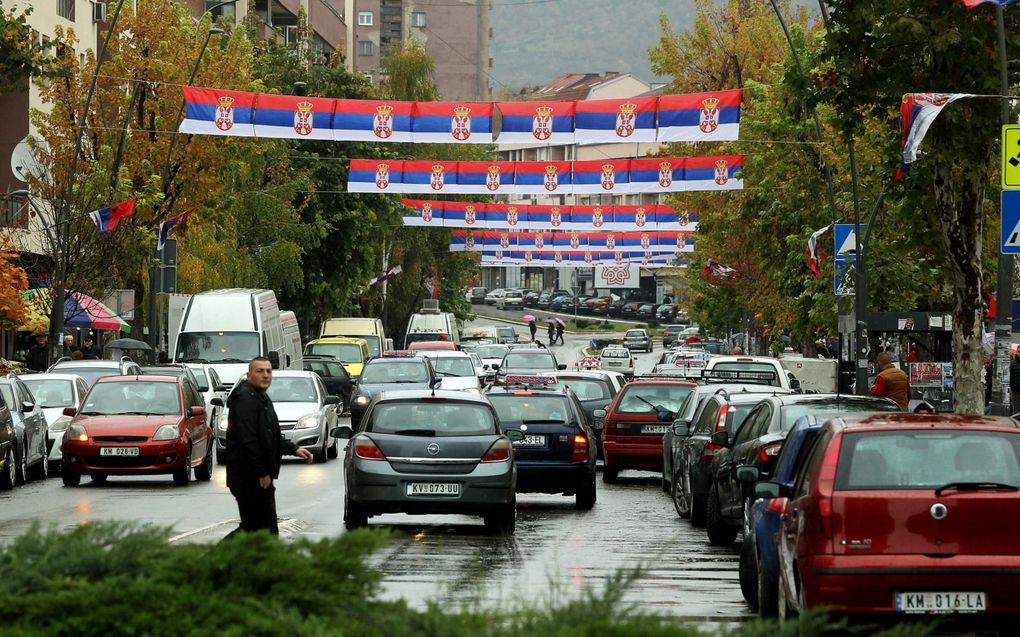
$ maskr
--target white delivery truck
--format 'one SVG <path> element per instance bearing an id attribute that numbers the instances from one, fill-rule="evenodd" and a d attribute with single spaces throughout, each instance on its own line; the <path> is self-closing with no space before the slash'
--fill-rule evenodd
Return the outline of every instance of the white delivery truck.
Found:
<path id="1" fill-rule="evenodd" d="M 280 318 L 283 335 L 286 358 L 281 354 L 281 365 L 286 368 L 299 370 L 303 368 L 303 348 L 298 320 L 294 312 L 289 310 L 280 312 Z"/>
<path id="2" fill-rule="evenodd" d="M 182 319 L 185 311 L 192 295 L 188 294 L 179 294 L 175 293 L 168 295 L 167 341 L 165 352 L 172 352 L 176 351 L 176 342 Z"/>
<path id="3" fill-rule="evenodd" d="M 456 344 L 460 343 L 460 335 L 454 314 L 449 312 L 441 312 L 437 300 L 425 299 L 421 312 L 413 314 L 410 318 L 405 339 L 405 349 L 415 342 L 430 341 L 450 341 Z"/>
<path id="4" fill-rule="evenodd" d="M 224 383 L 230 384 L 247 372 L 248 365 L 252 359 L 260 356 L 269 358 L 275 368 L 294 368 L 295 361 L 300 370 L 301 358 L 288 360 L 277 299 L 273 291 L 261 289 L 234 289 L 207 290 L 192 296 L 184 312 L 174 350 L 173 363 L 206 362 L 213 367 Z"/>

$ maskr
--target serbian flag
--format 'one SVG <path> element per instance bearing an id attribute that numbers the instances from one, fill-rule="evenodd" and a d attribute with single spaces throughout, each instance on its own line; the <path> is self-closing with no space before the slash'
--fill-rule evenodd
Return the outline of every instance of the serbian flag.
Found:
<path id="1" fill-rule="evenodd" d="M 706 261 L 706 265 L 703 270 L 703 273 L 706 277 L 714 275 L 724 277 L 736 273 L 736 270 L 710 258 Z"/>
<path id="2" fill-rule="evenodd" d="M 809 266 L 811 270 L 818 279 L 821 275 L 818 265 L 824 259 L 825 255 L 818 241 L 823 234 L 828 231 L 831 225 L 827 225 L 821 229 L 817 230 L 809 237 L 806 250 Z"/>
<path id="3" fill-rule="evenodd" d="M 665 157 L 663 158 L 646 158 L 630 160 L 630 187 L 632 193 L 653 193 L 680 192 L 684 190 L 685 158 Z"/>
<path id="4" fill-rule="evenodd" d="M 350 159 L 347 192 L 389 193 L 394 192 L 402 192 L 403 173 L 405 161 L 399 160 L 388 160 Z"/>
<path id="5" fill-rule="evenodd" d="M 493 103 L 473 102 L 417 102 L 414 107 L 412 123 L 412 140 L 417 143 L 493 143 L 492 127 Z"/>
<path id="6" fill-rule="evenodd" d="M 575 102 L 499 102 L 497 107 L 502 117 L 502 128 L 497 140 L 501 143 L 536 144 L 574 144 Z"/>
<path id="7" fill-rule="evenodd" d="M 183 212 L 165 220 L 159 226 L 157 251 L 162 251 L 168 238 L 169 232 L 182 222 L 189 215 L 199 208 L 195 206 Z"/>
<path id="8" fill-rule="evenodd" d="M 328 98 L 305 97 L 286 95 L 259 94 L 257 108 L 254 114 L 254 132 L 257 137 L 300 139 L 333 140 L 331 124 L 335 100 Z"/>
<path id="9" fill-rule="evenodd" d="M 493 205 L 484 203 L 470 202 L 449 202 L 444 202 L 444 227 L 471 228 L 485 228 L 492 227 L 488 222 L 489 216 L 488 209 Z"/>
<path id="10" fill-rule="evenodd" d="M 656 114 L 658 98 L 654 97 L 640 98 L 580 101 L 576 103 L 575 126 L 575 142 L 579 144 L 614 142 L 654 142 L 656 137 Z"/>
<path id="11" fill-rule="evenodd" d="M 987 3 L 992 4 L 1002 5 L 1004 6 L 1012 3 L 1015 0 L 961 0 L 966 8 L 971 9 L 976 7 L 981 4 Z"/>
<path id="12" fill-rule="evenodd" d="M 107 234 L 115 230 L 116 227 L 121 219 L 133 216 L 135 201 L 134 199 L 130 199 L 89 213 L 89 217 L 96 226 L 99 234 Z"/>
<path id="13" fill-rule="evenodd" d="M 685 159 L 684 191 L 701 191 L 738 190 L 743 188 L 743 179 L 741 174 L 743 169 L 744 155 L 727 155 L 723 156 L 689 157 Z"/>
<path id="14" fill-rule="evenodd" d="M 414 102 L 336 99 L 332 123 L 333 141 L 342 141 L 410 142 Z"/>
<path id="15" fill-rule="evenodd" d="M 659 98 L 658 111 L 658 130 L 657 141 L 664 142 L 733 141 L 739 139 L 739 126 L 742 89 L 723 91 L 665 96 Z"/>
<path id="16" fill-rule="evenodd" d="M 385 273 L 372 279 L 369 283 L 369 288 L 383 282 L 388 281 L 396 275 L 402 272 L 402 265 L 396 265 Z"/>
<path id="17" fill-rule="evenodd" d="M 402 192 L 411 193 L 455 193 L 460 192 L 457 188 L 457 162 L 445 161 L 409 161 L 404 161 Z"/>
<path id="18" fill-rule="evenodd" d="M 670 207 L 668 211 L 657 210 L 653 218 L 655 221 L 654 227 L 661 231 L 696 232 L 698 228 L 700 219 L 700 213 L 696 211 L 684 210 L 674 212 Z M 657 208 L 669 208 L 661 205 Z"/>
<path id="19" fill-rule="evenodd" d="M 402 203 L 414 210 L 414 214 L 403 216 L 403 224 L 407 226 L 430 227 L 446 227 L 447 208 L 460 202 L 450 202 L 431 200 L 402 199 Z"/>
<path id="20" fill-rule="evenodd" d="M 917 158 L 918 148 L 931 125 L 945 106 L 961 98 L 973 97 L 969 94 L 912 93 L 904 95 L 901 102 L 902 135 L 901 142 L 901 163 L 894 178 L 899 181 L 910 172 L 911 165 Z"/>
<path id="21" fill-rule="evenodd" d="M 514 192 L 514 183 L 515 167 L 514 162 L 458 162 L 458 192 L 465 194 L 510 194 Z"/>
<path id="22" fill-rule="evenodd" d="M 552 161 L 550 162 L 517 162 L 515 173 L 515 188 L 517 194 L 567 194 L 571 192 L 572 182 L 572 162 L 568 161 L 558 162 Z"/>
<path id="23" fill-rule="evenodd" d="M 629 168 L 630 160 L 616 160 L 574 161 L 572 166 L 573 178 L 573 194 L 602 194 L 625 193 L 629 192 Z"/>
<path id="24" fill-rule="evenodd" d="M 250 137 L 255 136 L 253 119 L 259 95 L 254 93 L 204 88 L 189 87 L 185 86 L 182 90 L 186 108 L 185 115 L 179 127 L 180 133 Z"/>
<path id="25" fill-rule="evenodd" d="M 565 222 L 569 222 L 569 217 L 570 207 L 557 205 L 530 205 L 528 215 L 529 227 L 536 229 L 555 229 L 563 227 Z"/>

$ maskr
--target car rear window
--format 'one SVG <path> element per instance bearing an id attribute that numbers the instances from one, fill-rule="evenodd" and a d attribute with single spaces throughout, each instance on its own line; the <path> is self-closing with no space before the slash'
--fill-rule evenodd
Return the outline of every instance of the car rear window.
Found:
<path id="1" fill-rule="evenodd" d="M 625 338 L 641 338 L 646 336 L 645 332 L 638 330 L 630 330 L 625 333 Z"/>
<path id="2" fill-rule="evenodd" d="M 562 385 L 571 389 L 580 401 L 588 401 L 606 399 L 610 398 L 609 390 L 607 385 L 608 381 L 582 378 L 564 378 L 560 377 L 559 381 Z"/>
<path id="3" fill-rule="evenodd" d="M 512 351 L 505 356 L 505 363 L 501 371 L 520 369 L 528 370 L 533 369 L 538 369 L 555 370 L 556 366 L 553 358 L 550 354 L 540 353 L 516 353 Z"/>
<path id="4" fill-rule="evenodd" d="M 406 360 L 392 359 L 388 360 L 371 361 L 364 368 L 361 379 L 361 384 L 410 383 L 426 383 L 429 379 L 425 360 Z"/>
<path id="5" fill-rule="evenodd" d="M 672 412 L 678 412 L 684 401 L 694 388 L 690 386 L 675 384 L 645 384 L 641 385 L 629 385 L 625 387 L 615 410 L 620 413 L 654 413 L 658 407 Z"/>
<path id="6" fill-rule="evenodd" d="M 838 462 L 836 485 L 837 490 L 900 489 L 933 489 L 956 482 L 991 482 L 1020 486 L 1020 437 L 1015 433 L 983 432 L 977 431 L 917 430 L 849 433 L 845 435 Z"/>
<path id="7" fill-rule="evenodd" d="M 742 426 L 747 415 L 750 411 L 758 403 L 749 403 L 734 405 L 729 403 L 725 427 L 727 432 L 732 436 L 736 434 Z"/>
<path id="8" fill-rule="evenodd" d="M 624 349 L 620 348 L 616 348 L 610 349 L 608 348 L 603 350 L 601 354 L 602 358 L 629 358 L 630 354 L 629 350 Z"/>
<path id="9" fill-rule="evenodd" d="M 770 372 L 776 376 L 768 384 L 772 386 L 782 386 L 775 366 L 768 363 L 728 361 L 714 364 L 711 369 L 714 371 L 738 371 L 761 372 Z"/>
<path id="10" fill-rule="evenodd" d="M 451 401 L 402 401 L 398 402 L 382 402 L 375 406 L 365 431 L 395 434 L 412 431 L 419 434 L 424 430 L 438 436 L 487 435 L 496 433 L 496 424 L 490 409 L 483 405 Z"/>
<path id="11" fill-rule="evenodd" d="M 815 415 L 820 421 L 829 417 L 844 414 L 874 412 L 901 412 L 899 406 L 889 401 L 881 399 L 859 399 L 835 401 L 814 401 L 785 405 L 781 409 L 782 422 L 781 426 L 783 431 L 790 431 L 800 416 Z"/>
<path id="12" fill-rule="evenodd" d="M 568 422 L 570 411 L 565 396 L 534 395 L 530 396 L 507 394 L 492 394 L 488 396 L 502 422 L 528 422 L 533 421 L 554 422 Z"/>

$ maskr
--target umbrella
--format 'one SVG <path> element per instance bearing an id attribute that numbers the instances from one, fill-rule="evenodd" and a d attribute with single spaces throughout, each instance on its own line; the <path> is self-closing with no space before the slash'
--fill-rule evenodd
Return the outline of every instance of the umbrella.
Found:
<path id="1" fill-rule="evenodd" d="M 559 324 L 560 325 L 565 327 L 566 323 L 561 319 L 557 317 L 556 319 L 555 317 L 555 322 Z"/>
<path id="2" fill-rule="evenodd" d="M 146 343 L 139 340 L 128 338 L 122 338 L 113 340 L 106 344 L 106 348 L 113 348 L 127 350 L 151 350 L 151 347 Z"/>
<path id="3" fill-rule="evenodd" d="M 525 314 L 521 319 L 528 322 L 536 320 L 534 316 L 530 314 Z"/>
<path id="4" fill-rule="evenodd" d="M 82 293 L 67 290 L 64 305 L 65 326 L 72 328 L 83 328 L 120 331 L 129 329 L 129 325 L 107 306 L 95 299 Z M 49 288 L 34 288 L 21 293 L 22 297 L 28 301 L 31 317 L 35 319 L 33 327 L 37 326 L 39 319 L 45 319 L 45 326 L 48 326 L 48 319 L 45 315 L 48 309 L 53 290 Z"/>
<path id="5" fill-rule="evenodd" d="M 555 323 L 555 319 L 551 317 L 545 319 L 545 322 L 550 323 Z"/>

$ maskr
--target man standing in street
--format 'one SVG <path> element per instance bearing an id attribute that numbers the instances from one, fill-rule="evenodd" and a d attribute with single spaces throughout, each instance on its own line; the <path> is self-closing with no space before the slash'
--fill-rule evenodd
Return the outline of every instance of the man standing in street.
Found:
<path id="1" fill-rule="evenodd" d="M 313 455 L 306 449 L 300 448 L 282 436 L 277 416 L 267 391 L 272 381 L 272 367 L 268 358 L 258 357 L 250 362 L 246 380 L 241 381 L 226 401 L 229 412 L 226 440 L 227 468 L 227 485 L 237 502 L 240 516 L 240 527 L 233 532 L 266 530 L 276 536 L 278 532 L 274 480 L 278 478 L 283 454 L 296 455 L 311 464 Z"/>
<path id="2" fill-rule="evenodd" d="M 26 365 L 28 369 L 39 372 L 45 372 L 48 368 L 49 360 L 47 342 L 47 336 L 44 334 L 35 334 L 35 342 L 28 350 L 26 357 Z"/>
<path id="3" fill-rule="evenodd" d="M 1016 414 L 1020 409 L 1020 348 L 1014 354 L 1010 365 L 1009 378 L 1009 382 L 1011 406 L 1010 414 Z"/>
<path id="4" fill-rule="evenodd" d="M 877 362 L 879 366 L 879 371 L 874 384 L 870 389 L 871 395 L 877 397 L 886 397 L 897 403 L 903 411 L 907 411 L 910 397 L 909 379 L 904 372 L 893 365 L 891 355 L 887 352 L 880 352 L 877 357 Z"/>
<path id="5" fill-rule="evenodd" d="M 91 360 L 99 359 L 99 350 L 95 347 L 92 336 L 86 336 L 83 341 L 83 344 L 79 351 L 82 353 L 84 359 Z"/>
<path id="6" fill-rule="evenodd" d="M 63 341 L 62 357 L 63 356 L 71 357 L 72 353 L 79 350 L 74 343 L 74 335 L 65 335 Z"/>

